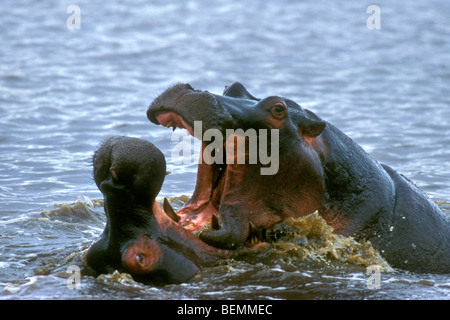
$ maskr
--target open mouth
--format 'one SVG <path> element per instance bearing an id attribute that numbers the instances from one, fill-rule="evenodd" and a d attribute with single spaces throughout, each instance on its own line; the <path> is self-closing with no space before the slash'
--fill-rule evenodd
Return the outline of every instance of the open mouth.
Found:
<path id="1" fill-rule="evenodd" d="M 225 153 L 222 163 L 216 163 L 208 164 L 203 158 L 204 153 L 207 143 L 203 140 L 202 142 L 197 174 L 197 180 L 194 192 L 191 198 L 183 208 L 174 213 L 180 217 L 179 223 L 183 227 L 191 231 L 195 231 L 211 224 L 213 228 L 218 227 L 217 216 L 221 198 L 223 192 L 225 181 L 225 175 L 227 167 Z M 155 116 L 160 125 L 173 129 L 173 131 L 178 128 L 185 129 L 194 137 L 194 128 L 180 115 L 172 111 L 160 110 Z M 224 142 L 224 151 L 226 147 Z"/>
<path id="2" fill-rule="evenodd" d="M 186 129 L 192 136 L 194 135 L 194 131 L 191 125 L 188 124 L 181 116 L 176 113 L 172 111 L 167 111 L 161 110 L 156 116 L 157 121 L 163 126 L 170 128 L 172 128 L 173 132 L 177 128 Z"/>

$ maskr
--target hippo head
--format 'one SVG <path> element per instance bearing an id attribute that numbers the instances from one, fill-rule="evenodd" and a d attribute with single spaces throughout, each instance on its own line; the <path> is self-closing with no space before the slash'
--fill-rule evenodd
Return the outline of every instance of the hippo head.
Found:
<path id="1" fill-rule="evenodd" d="M 151 143 L 136 138 L 120 137 L 111 137 L 103 142 L 94 155 L 93 162 L 95 183 L 104 196 L 104 208 L 107 219 L 105 228 L 99 239 L 87 251 L 85 257 L 88 267 L 98 274 L 111 272 L 115 270 L 131 274 L 136 280 L 146 283 L 177 283 L 186 281 L 198 272 L 202 265 L 212 262 L 217 257 L 224 256 L 223 252 L 210 248 L 167 216 L 155 199 L 161 188 L 166 172 L 166 164 L 163 154 Z"/>
<path id="2" fill-rule="evenodd" d="M 191 199 L 177 214 L 181 217 L 180 223 L 188 229 L 193 230 L 210 223 L 210 228 L 202 231 L 199 238 L 216 247 L 234 249 L 245 243 L 252 234 L 257 233 L 289 216 L 303 216 L 322 209 L 324 193 L 324 181 L 321 163 L 322 151 L 321 134 L 327 124 L 311 112 L 302 108 L 292 100 L 276 96 L 259 99 L 250 94 L 241 83 L 235 83 L 224 90 L 223 96 L 193 89 L 189 84 L 178 84 L 166 90 L 152 102 L 147 111 L 147 116 L 150 121 L 167 127 L 188 129 L 189 133 L 202 142 L 195 190 Z"/>

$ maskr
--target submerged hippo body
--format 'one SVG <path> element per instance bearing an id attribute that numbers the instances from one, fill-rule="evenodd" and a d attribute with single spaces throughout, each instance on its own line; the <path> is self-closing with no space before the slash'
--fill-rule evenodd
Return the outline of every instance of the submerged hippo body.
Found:
<path id="1" fill-rule="evenodd" d="M 116 270 L 129 273 L 138 281 L 155 284 L 178 283 L 187 281 L 204 266 L 212 265 L 219 260 L 230 256 L 227 252 L 207 245 L 167 216 L 155 199 L 161 188 L 166 172 L 166 164 L 163 154 L 151 143 L 136 138 L 120 137 L 111 137 L 103 142 L 95 153 L 93 160 L 95 182 L 104 196 L 104 207 L 107 219 L 105 228 L 99 239 L 88 250 L 85 257 L 88 267 L 97 274 L 110 273 Z"/>
<path id="2" fill-rule="evenodd" d="M 206 91 L 194 90 L 190 85 L 178 84 L 168 89 L 153 101 L 147 111 L 147 116 L 151 122 L 165 126 L 184 128 L 195 136 L 194 121 L 202 121 L 202 134 L 209 129 L 220 130 L 224 135 L 225 150 L 231 139 L 225 134 L 227 129 L 278 129 L 279 139 L 275 144 L 279 152 L 278 171 L 272 175 L 262 175 L 260 169 L 268 165 L 230 162 L 225 156 L 224 163 L 199 163 L 196 188 L 191 199 L 186 206 L 177 212 L 181 217 L 180 224 L 196 228 L 211 222 L 211 228 L 202 232 L 199 238 L 216 247 L 232 249 L 242 246 L 252 232 L 266 228 L 288 217 L 304 216 L 317 210 L 334 229 L 336 233 L 370 241 L 393 267 L 419 272 L 450 272 L 450 227 L 443 212 L 415 185 L 389 167 L 378 163 L 345 134 L 310 111 L 302 108 L 292 100 L 274 96 L 262 100 L 254 97 L 238 82 L 225 89 L 223 95 L 212 94 Z M 205 151 L 210 141 L 197 134 L 202 141 L 202 151 Z M 268 144 L 274 145 L 268 136 Z"/>

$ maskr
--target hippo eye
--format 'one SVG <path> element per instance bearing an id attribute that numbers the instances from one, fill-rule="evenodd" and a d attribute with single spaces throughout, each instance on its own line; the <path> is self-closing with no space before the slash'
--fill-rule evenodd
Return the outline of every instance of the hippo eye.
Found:
<path id="1" fill-rule="evenodd" d="M 278 118 L 280 118 L 284 116 L 285 115 L 286 109 L 284 105 L 282 104 L 277 104 L 271 108 L 272 115 Z"/>
<path id="2" fill-rule="evenodd" d="M 274 107 L 274 111 L 278 114 L 284 113 L 283 112 L 284 110 L 282 106 L 278 105 Z"/>
<path id="3" fill-rule="evenodd" d="M 142 265 L 144 261 L 144 257 L 140 254 L 138 254 L 137 256 L 136 254 L 136 259 L 138 263 Z"/>

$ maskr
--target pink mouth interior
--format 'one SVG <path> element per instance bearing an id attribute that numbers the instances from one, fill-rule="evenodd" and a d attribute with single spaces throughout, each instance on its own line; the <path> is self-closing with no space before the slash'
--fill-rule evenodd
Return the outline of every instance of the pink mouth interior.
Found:
<path id="1" fill-rule="evenodd" d="M 223 178 L 226 167 L 221 169 L 219 165 L 209 165 L 203 161 L 199 163 L 197 181 L 194 193 L 190 201 L 182 208 L 175 213 L 181 217 L 179 224 L 187 230 L 194 231 L 210 223 L 212 215 L 217 213 L 224 180 Z M 170 111 L 166 111 L 156 115 L 157 121 L 163 126 L 171 128 L 179 128 L 186 129 L 194 137 L 194 130 L 181 116 L 174 112 Z M 201 155 L 206 146 L 205 143 L 202 143 L 201 150 Z"/>
<path id="2" fill-rule="evenodd" d="M 194 135 L 194 131 L 192 127 L 186 123 L 182 117 L 177 114 L 173 112 L 168 112 L 164 113 L 161 113 L 156 116 L 157 119 L 160 124 L 166 127 L 172 128 L 176 128 L 187 129 L 189 133 L 193 136 Z"/>

